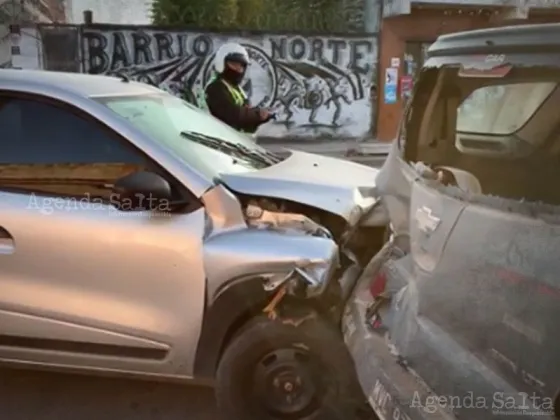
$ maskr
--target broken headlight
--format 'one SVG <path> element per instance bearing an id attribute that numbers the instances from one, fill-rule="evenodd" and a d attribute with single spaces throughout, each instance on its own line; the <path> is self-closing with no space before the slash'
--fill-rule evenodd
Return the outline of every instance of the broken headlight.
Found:
<path id="1" fill-rule="evenodd" d="M 265 290 L 271 292 L 283 286 L 287 286 L 289 292 L 299 295 L 303 293 L 305 297 L 315 297 L 321 295 L 325 290 L 330 280 L 333 276 L 339 265 L 339 260 L 337 255 L 331 259 L 317 262 L 305 261 L 297 263 L 292 270 L 287 273 L 276 273 L 263 276 L 265 280 L 264 285 Z"/>

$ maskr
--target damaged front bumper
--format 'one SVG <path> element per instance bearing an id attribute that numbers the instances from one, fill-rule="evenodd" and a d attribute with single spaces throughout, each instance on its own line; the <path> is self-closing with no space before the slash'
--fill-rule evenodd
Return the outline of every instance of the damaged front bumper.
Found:
<path id="1" fill-rule="evenodd" d="M 347 228 L 342 237 L 340 242 L 336 244 L 337 250 L 336 254 L 332 254 L 330 258 L 318 264 L 303 259 L 295 264 L 291 271 L 283 275 L 275 275 L 266 280 L 264 287 L 267 292 L 273 292 L 282 287 L 292 290 L 300 284 L 305 284 L 306 297 L 315 298 L 323 294 L 328 286 L 335 282 L 339 287 L 339 302 L 346 301 L 354 287 L 362 269 L 355 256 L 345 246 L 359 227 L 360 218 L 364 216 L 360 213 L 356 213 L 358 217 Z M 332 234 L 323 226 L 302 214 L 268 211 L 254 203 L 250 203 L 245 209 L 245 217 L 249 226 L 259 229 L 267 229 L 289 233 L 307 235 L 311 237 L 328 239 L 334 241 Z"/>

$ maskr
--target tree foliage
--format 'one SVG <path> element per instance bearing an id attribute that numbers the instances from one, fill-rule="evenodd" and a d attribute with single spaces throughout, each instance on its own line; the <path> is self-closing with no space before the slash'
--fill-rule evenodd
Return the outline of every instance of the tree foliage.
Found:
<path id="1" fill-rule="evenodd" d="M 157 25 L 172 25 L 214 29 L 273 30 L 303 30 L 326 31 L 343 31 L 347 29 L 346 8 L 348 0 L 153 0 L 152 13 L 153 23 Z"/>

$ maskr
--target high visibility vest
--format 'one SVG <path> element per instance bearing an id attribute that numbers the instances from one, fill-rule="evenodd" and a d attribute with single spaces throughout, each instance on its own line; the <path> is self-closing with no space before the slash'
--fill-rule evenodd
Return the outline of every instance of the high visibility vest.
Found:
<path id="1" fill-rule="evenodd" d="M 222 79 L 221 81 L 225 84 L 228 90 L 232 96 L 236 105 L 240 106 L 244 106 L 245 103 L 247 99 L 247 97 L 244 91 L 239 87 L 235 87 L 231 85 L 226 81 Z"/>
<path id="2" fill-rule="evenodd" d="M 232 85 L 223 79 L 220 79 L 222 83 L 226 86 L 234 101 L 237 106 L 244 106 L 247 99 L 245 92 L 239 87 L 232 86 Z M 217 76 L 214 76 L 206 86 L 203 92 L 198 92 L 197 99 L 198 107 L 204 110 L 209 111 L 206 99 L 206 95 L 205 91 L 207 86 L 212 83 L 216 80 Z"/>
<path id="3" fill-rule="evenodd" d="M 229 92 L 232 96 L 235 104 L 239 106 L 243 106 L 248 98 L 243 90 L 239 87 L 235 87 L 233 86 L 223 79 L 220 81 L 225 85 Z M 197 104 L 200 109 L 208 110 L 206 99 L 206 94 L 205 92 L 207 87 L 216 80 L 216 76 L 210 80 L 210 82 L 205 86 L 204 90 L 198 92 L 196 96 Z"/>

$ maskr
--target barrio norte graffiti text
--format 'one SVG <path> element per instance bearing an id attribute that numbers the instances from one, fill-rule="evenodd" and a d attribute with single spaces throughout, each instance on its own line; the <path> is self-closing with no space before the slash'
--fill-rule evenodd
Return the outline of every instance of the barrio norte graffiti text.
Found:
<path id="1" fill-rule="evenodd" d="M 210 55 L 217 49 L 211 36 L 204 34 L 195 34 L 160 32 L 149 33 L 142 31 L 113 31 L 108 34 L 101 32 L 92 32 L 86 30 L 83 35 L 88 58 L 87 69 L 90 74 L 101 74 L 134 65 L 152 64 L 156 62 L 187 56 L 193 56 L 204 58 Z M 321 63 L 326 61 L 336 65 L 342 64 L 343 53 L 348 51 L 351 56 L 347 67 L 367 74 L 371 65 L 370 57 L 374 47 L 372 41 L 358 39 L 354 40 L 328 39 L 317 38 L 305 39 L 301 37 L 274 36 L 269 38 L 272 59 L 298 61 L 303 60 Z"/>
<path id="2" fill-rule="evenodd" d="M 367 133 L 371 125 L 370 90 L 374 75 L 377 56 L 377 41 L 372 37 L 351 36 L 347 37 L 306 37 L 294 35 L 253 35 L 242 37 L 216 33 L 210 33 L 132 29 L 85 28 L 82 36 L 84 72 L 94 74 L 125 75 L 133 79 L 159 87 L 183 98 L 195 104 L 212 76 L 212 61 L 218 48 L 225 42 L 237 42 L 246 47 L 252 62 L 243 86 L 253 106 L 272 107 L 278 116 L 277 120 L 262 127 L 267 137 L 283 137 L 290 135 L 301 137 L 315 137 L 329 135 L 360 137 Z"/>

